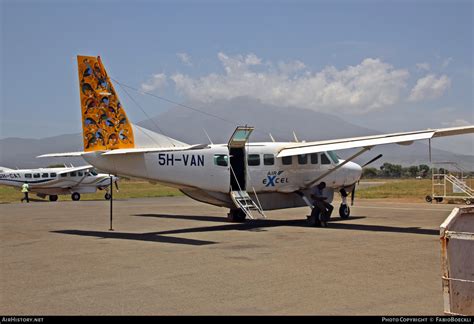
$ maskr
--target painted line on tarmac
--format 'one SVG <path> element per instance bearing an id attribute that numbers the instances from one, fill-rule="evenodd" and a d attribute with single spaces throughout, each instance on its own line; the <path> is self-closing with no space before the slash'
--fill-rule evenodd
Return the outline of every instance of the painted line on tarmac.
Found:
<path id="1" fill-rule="evenodd" d="M 355 206 L 352 208 L 360 208 L 379 209 L 385 209 L 400 210 L 419 211 L 417 210 L 424 211 L 436 211 L 440 212 L 453 211 L 451 210 L 457 207 L 453 207 L 452 209 L 441 209 L 435 208 L 431 209 L 425 208 L 420 208 L 412 207 L 414 208 L 402 207 L 386 207 L 368 206 Z"/>

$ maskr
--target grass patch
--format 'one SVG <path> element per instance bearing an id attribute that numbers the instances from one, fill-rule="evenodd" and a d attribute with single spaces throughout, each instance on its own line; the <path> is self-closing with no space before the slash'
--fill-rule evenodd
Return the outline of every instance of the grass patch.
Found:
<path id="1" fill-rule="evenodd" d="M 407 179 L 387 179 L 380 182 L 386 182 L 380 185 L 379 185 L 357 190 L 356 196 L 363 199 L 372 199 L 395 198 L 408 198 L 424 200 L 427 195 L 431 195 L 431 179 L 423 179 L 419 180 Z M 372 179 L 367 181 L 373 182 Z"/>
<path id="2" fill-rule="evenodd" d="M 115 186 L 113 195 L 115 199 L 143 198 L 152 197 L 181 196 L 184 195 L 177 189 L 158 184 L 152 184 L 146 181 L 136 180 L 127 180 L 123 179 L 119 181 L 120 192 L 115 192 Z M 23 196 L 19 189 L 2 185 L 0 188 L 0 203 L 20 202 L 20 200 Z M 105 190 L 99 190 L 94 194 L 81 194 L 81 200 L 104 200 Z M 71 200 L 70 195 L 59 195 L 59 201 Z M 33 193 L 30 193 L 30 199 L 41 199 Z"/>

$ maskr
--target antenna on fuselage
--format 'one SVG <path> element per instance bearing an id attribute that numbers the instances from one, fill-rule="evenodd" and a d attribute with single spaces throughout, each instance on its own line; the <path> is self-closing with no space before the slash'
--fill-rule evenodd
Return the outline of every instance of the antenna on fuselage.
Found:
<path id="1" fill-rule="evenodd" d="M 269 133 L 269 137 L 271 138 L 272 142 L 276 142 L 271 133 Z"/>
<path id="2" fill-rule="evenodd" d="M 296 135 L 295 131 L 293 131 L 293 135 L 296 143 L 297 142 L 298 144 L 299 141 Z"/>
<path id="3" fill-rule="evenodd" d="M 205 129 L 203 127 L 203 130 L 209 141 L 212 145 L 214 144 L 211 139 L 209 135 Z"/>

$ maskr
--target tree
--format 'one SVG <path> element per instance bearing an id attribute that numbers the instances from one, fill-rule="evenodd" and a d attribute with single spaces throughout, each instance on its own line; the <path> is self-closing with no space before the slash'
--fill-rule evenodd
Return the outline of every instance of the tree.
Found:
<path id="1" fill-rule="evenodd" d="M 378 176 L 378 172 L 376 168 L 368 167 L 370 168 L 363 168 L 362 175 L 363 178 L 374 178 Z"/>

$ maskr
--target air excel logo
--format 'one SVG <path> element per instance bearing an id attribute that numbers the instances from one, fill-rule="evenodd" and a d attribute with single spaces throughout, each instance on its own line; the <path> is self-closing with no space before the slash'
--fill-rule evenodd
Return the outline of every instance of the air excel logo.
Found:
<path id="1" fill-rule="evenodd" d="M 278 184 L 284 183 L 288 183 L 288 178 L 284 177 L 281 177 L 281 174 L 285 171 L 269 171 L 267 175 L 267 178 L 263 179 L 262 183 L 266 186 L 264 187 L 273 187 Z"/>

